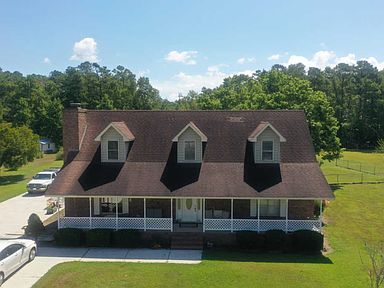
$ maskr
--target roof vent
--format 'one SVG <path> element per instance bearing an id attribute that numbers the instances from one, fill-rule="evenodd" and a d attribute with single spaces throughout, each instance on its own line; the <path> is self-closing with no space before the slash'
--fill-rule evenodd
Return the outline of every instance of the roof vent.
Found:
<path id="1" fill-rule="evenodd" d="M 226 119 L 228 122 L 241 123 L 245 121 L 245 118 L 243 117 L 227 117 L 227 119 Z"/>

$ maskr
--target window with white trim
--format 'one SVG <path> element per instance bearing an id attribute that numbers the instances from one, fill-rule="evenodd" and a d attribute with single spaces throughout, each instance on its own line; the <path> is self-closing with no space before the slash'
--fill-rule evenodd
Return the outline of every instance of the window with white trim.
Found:
<path id="1" fill-rule="evenodd" d="M 100 213 L 103 214 L 115 214 L 116 212 L 116 202 L 114 197 L 104 197 L 100 198 Z M 117 204 L 118 213 L 121 214 L 122 212 L 122 201 L 120 200 Z"/>
<path id="2" fill-rule="evenodd" d="M 280 215 L 280 200 L 275 200 L 269 199 L 267 200 L 260 200 L 260 217 L 279 217 Z"/>
<path id="3" fill-rule="evenodd" d="M 189 161 L 195 161 L 196 159 L 196 142 L 194 141 L 193 141 L 188 140 L 184 141 L 184 160 Z"/>
<path id="4" fill-rule="evenodd" d="M 265 161 L 273 161 L 273 145 L 274 145 L 273 141 L 269 140 L 265 141 L 262 141 L 262 160 Z"/>
<path id="5" fill-rule="evenodd" d="M 108 141 L 108 160 L 118 160 L 118 141 Z"/>

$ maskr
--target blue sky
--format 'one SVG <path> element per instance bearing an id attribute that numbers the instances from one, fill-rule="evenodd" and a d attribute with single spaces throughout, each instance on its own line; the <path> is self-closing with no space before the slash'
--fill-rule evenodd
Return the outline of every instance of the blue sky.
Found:
<path id="1" fill-rule="evenodd" d="M 186 93 L 191 89 L 200 90 L 202 86 L 214 87 L 220 84 L 223 78 L 238 73 L 249 73 L 258 69 L 268 69 L 275 63 L 287 64 L 301 62 L 307 65 L 321 68 L 341 62 L 354 63 L 360 59 L 366 59 L 381 70 L 384 66 L 384 1 L 282 1 L 147 1 L 35 1 L 0 0 L 0 66 L 3 70 L 18 71 L 27 74 L 37 73 L 46 75 L 53 70 L 63 71 L 67 66 L 76 66 L 83 61 L 90 60 L 112 69 L 118 65 L 124 65 L 136 74 L 148 76 L 152 84 L 159 89 L 162 97 L 174 100 L 179 92 Z"/>

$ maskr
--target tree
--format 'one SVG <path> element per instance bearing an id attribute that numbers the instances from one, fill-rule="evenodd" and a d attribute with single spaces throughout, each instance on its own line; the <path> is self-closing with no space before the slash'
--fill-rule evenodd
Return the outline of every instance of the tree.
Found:
<path id="1" fill-rule="evenodd" d="M 203 90 L 197 101 L 201 109 L 303 109 L 306 115 L 316 152 L 321 155 L 323 159 L 333 159 L 339 157 L 340 153 L 340 142 L 337 136 L 338 126 L 337 120 L 334 116 L 334 112 L 326 96 L 323 92 L 313 90 L 309 81 L 292 76 L 277 70 L 259 72 L 253 77 L 243 75 L 231 77 L 224 80 L 223 84 L 216 88 Z"/>
<path id="2" fill-rule="evenodd" d="M 376 244 L 370 244 L 366 242 L 365 245 L 365 249 L 368 256 L 369 263 L 365 264 L 362 259 L 361 262 L 367 266 L 367 272 L 369 279 L 369 288 L 381 288 L 384 284 L 384 241 Z"/>
<path id="3" fill-rule="evenodd" d="M 39 139 L 37 135 L 33 134 L 32 130 L 25 126 L 18 127 L 14 127 L 9 123 L 0 123 L 0 168 L 3 166 L 7 168 L 14 169 L 18 169 L 23 165 L 34 160 L 39 154 Z"/>

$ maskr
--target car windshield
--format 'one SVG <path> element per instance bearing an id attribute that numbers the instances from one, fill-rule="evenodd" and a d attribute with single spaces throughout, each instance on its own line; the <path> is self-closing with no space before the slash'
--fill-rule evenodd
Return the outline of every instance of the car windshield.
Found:
<path id="1" fill-rule="evenodd" d="M 42 180 L 47 180 L 51 179 L 51 174 L 43 173 L 38 173 L 40 174 L 36 174 L 33 178 L 33 179 Z"/>

